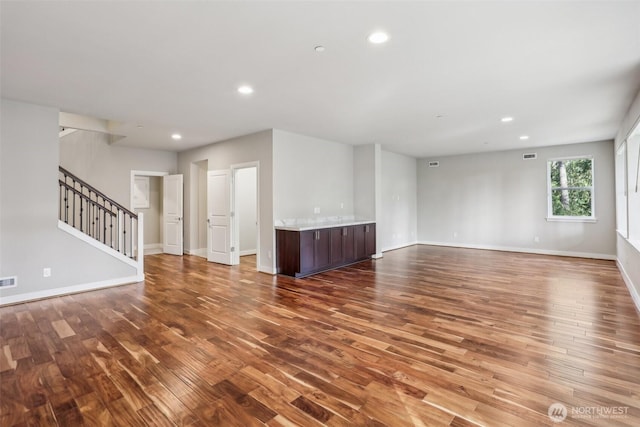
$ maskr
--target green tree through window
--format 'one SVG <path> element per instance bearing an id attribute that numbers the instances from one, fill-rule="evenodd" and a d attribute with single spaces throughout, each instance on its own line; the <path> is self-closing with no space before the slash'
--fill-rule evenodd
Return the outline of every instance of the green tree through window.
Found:
<path id="1" fill-rule="evenodd" d="M 574 159 L 552 160 L 548 163 L 550 190 L 550 215 L 553 217 L 593 217 L 593 158 L 576 158 Z"/>

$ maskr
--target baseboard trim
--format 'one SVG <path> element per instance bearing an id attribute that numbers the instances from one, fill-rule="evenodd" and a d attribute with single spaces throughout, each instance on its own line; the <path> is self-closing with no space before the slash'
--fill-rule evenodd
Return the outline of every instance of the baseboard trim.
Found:
<path id="1" fill-rule="evenodd" d="M 258 272 L 266 273 L 272 275 L 276 275 L 277 273 L 275 267 L 261 266 L 257 268 Z"/>
<path id="2" fill-rule="evenodd" d="M 163 252 L 163 244 L 161 243 L 155 243 L 153 244 L 145 244 L 144 247 L 144 255 L 150 255 L 159 254 Z"/>
<path id="3" fill-rule="evenodd" d="M 257 250 L 255 249 L 249 249 L 251 250 L 247 250 L 241 251 L 239 252 L 239 256 L 255 255 L 257 254 Z"/>
<path id="4" fill-rule="evenodd" d="M 418 244 L 426 245 L 451 247 L 472 249 L 489 250 L 509 252 L 527 253 L 545 255 L 572 257 L 609 260 L 616 260 L 616 256 L 609 254 L 587 253 L 583 252 L 563 251 L 528 248 L 523 248 L 503 246 L 469 244 L 445 242 L 419 241 Z"/>
<path id="5" fill-rule="evenodd" d="M 54 297 L 90 291 L 106 288 L 125 285 L 139 282 L 145 279 L 144 277 L 140 278 L 139 276 L 130 276 L 126 277 L 84 284 L 33 292 L 4 297 L 0 297 L 0 306 L 20 303 Z"/>
<path id="6" fill-rule="evenodd" d="M 640 293 L 634 285 L 631 279 L 628 275 L 622 264 L 619 260 L 616 260 L 616 264 L 627 287 L 637 310 L 640 314 Z"/>
<path id="7" fill-rule="evenodd" d="M 410 242 L 397 245 L 386 248 L 383 248 L 382 251 L 383 253 L 395 250 L 404 248 L 418 244 L 418 241 L 412 241 L 414 242 Z"/>
<path id="8" fill-rule="evenodd" d="M 184 249 L 184 253 L 188 255 L 198 256 L 199 257 L 206 258 L 207 256 L 207 249 L 205 248 L 202 248 L 198 249 Z"/>

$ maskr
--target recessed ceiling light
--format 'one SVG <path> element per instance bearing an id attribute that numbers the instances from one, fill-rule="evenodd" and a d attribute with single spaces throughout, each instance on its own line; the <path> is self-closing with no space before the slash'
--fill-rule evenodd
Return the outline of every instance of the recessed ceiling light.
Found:
<path id="1" fill-rule="evenodd" d="M 327 49 L 324 46 L 320 45 L 317 46 L 315 46 L 314 49 L 316 52 L 323 52 Z"/>
<path id="2" fill-rule="evenodd" d="M 246 95 L 251 94 L 255 91 L 254 90 L 251 86 L 245 85 L 241 85 L 243 86 L 239 86 L 237 90 L 238 90 L 239 93 L 244 94 Z"/>
<path id="3" fill-rule="evenodd" d="M 529 138 L 529 136 L 525 135 L 523 135 L 518 138 L 521 140 L 528 140 Z"/>
<path id="4" fill-rule="evenodd" d="M 513 117 L 503 117 L 502 119 L 501 117 L 501 122 L 503 122 L 504 123 L 513 121 Z"/>
<path id="5" fill-rule="evenodd" d="M 171 138 L 174 140 L 181 140 L 182 138 L 181 134 L 175 133 L 171 135 Z"/>
<path id="6" fill-rule="evenodd" d="M 373 44 L 381 44 L 387 42 L 389 38 L 389 36 L 386 32 L 376 31 L 378 32 L 371 33 L 368 37 L 368 41 Z"/>

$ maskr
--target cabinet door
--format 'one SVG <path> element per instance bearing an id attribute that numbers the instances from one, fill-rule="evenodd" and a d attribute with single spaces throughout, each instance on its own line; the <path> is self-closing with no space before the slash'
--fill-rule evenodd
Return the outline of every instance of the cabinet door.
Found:
<path id="1" fill-rule="evenodd" d="M 376 224 L 366 224 L 365 227 L 365 251 L 368 257 L 376 253 Z"/>
<path id="2" fill-rule="evenodd" d="M 357 260 L 370 258 L 376 252 L 376 228 L 375 224 L 366 224 L 354 226 L 355 257 Z"/>
<path id="3" fill-rule="evenodd" d="M 331 262 L 330 257 L 330 243 L 331 229 L 322 229 L 316 230 L 315 251 L 315 262 L 314 269 L 318 269 L 325 268 L 329 266 Z"/>
<path id="4" fill-rule="evenodd" d="M 331 264 L 334 265 L 341 264 L 344 260 L 345 256 L 344 251 L 344 245 L 343 228 L 332 228 L 330 237 L 331 241 L 331 254 L 330 252 Z"/>
<path id="5" fill-rule="evenodd" d="M 313 270 L 315 265 L 315 248 L 316 232 L 314 229 L 309 231 L 304 231 L 300 232 L 300 273 L 304 273 Z"/>
<path id="6" fill-rule="evenodd" d="M 357 225 L 353 227 L 354 233 L 355 259 L 358 260 L 366 258 L 365 230 L 365 225 Z"/>
<path id="7" fill-rule="evenodd" d="M 343 244 L 344 262 L 349 263 L 355 261 L 356 257 L 355 253 L 354 226 L 343 227 Z"/>

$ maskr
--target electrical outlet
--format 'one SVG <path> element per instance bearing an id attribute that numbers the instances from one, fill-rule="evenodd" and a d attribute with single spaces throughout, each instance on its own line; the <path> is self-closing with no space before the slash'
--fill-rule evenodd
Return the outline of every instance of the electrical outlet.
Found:
<path id="1" fill-rule="evenodd" d="M 51 277 L 52 273 L 51 268 L 44 268 L 43 271 L 43 277 L 48 278 L 46 277 Z"/>
<path id="2" fill-rule="evenodd" d="M 541 242 L 540 241 L 540 240 L 539 236 L 535 236 L 534 238 L 534 242 L 537 243 Z"/>
<path id="3" fill-rule="evenodd" d="M 340 204 L 340 209 L 344 209 L 344 204 L 342 201 Z"/>
<path id="4" fill-rule="evenodd" d="M 273 258 L 272 257 L 272 252 L 270 249 L 267 253 L 269 259 Z"/>
<path id="5" fill-rule="evenodd" d="M 458 234 L 457 232 L 453 232 L 453 237 L 456 238 L 457 238 Z"/>
<path id="6" fill-rule="evenodd" d="M 314 207 L 314 214 L 320 214 L 320 207 Z"/>

